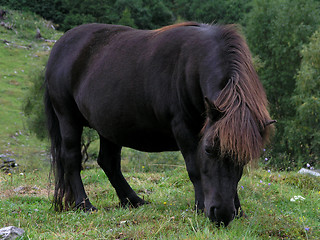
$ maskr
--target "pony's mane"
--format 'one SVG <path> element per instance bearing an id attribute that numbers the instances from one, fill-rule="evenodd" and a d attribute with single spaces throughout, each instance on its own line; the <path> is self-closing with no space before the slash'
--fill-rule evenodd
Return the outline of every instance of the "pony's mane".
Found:
<path id="1" fill-rule="evenodd" d="M 183 23 L 179 23 L 171 25 L 165 26 L 161 28 L 153 30 L 152 30 L 155 34 L 156 35 L 160 34 L 169 30 L 179 28 L 179 27 L 194 26 L 199 27 L 200 25 L 199 23 L 193 22 L 181 22 Z"/>
<path id="2" fill-rule="evenodd" d="M 270 131 L 272 132 L 273 126 L 269 125 L 270 119 L 268 108 L 268 101 L 263 87 L 253 66 L 251 54 L 249 49 L 243 37 L 238 33 L 237 28 L 233 25 L 220 26 L 221 32 L 221 38 L 224 45 L 223 51 L 228 67 L 228 82 L 214 102 L 214 106 L 222 113 L 222 118 L 215 123 L 210 130 L 210 136 L 212 143 L 219 139 L 221 155 L 228 155 L 236 159 L 238 162 L 245 163 L 260 156 L 262 148 L 268 140 Z"/>

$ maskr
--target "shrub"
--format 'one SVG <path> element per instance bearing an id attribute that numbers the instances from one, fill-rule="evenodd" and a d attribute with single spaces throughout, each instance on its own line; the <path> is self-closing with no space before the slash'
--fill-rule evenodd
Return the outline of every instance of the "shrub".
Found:
<path id="1" fill-rule="evenodd" d="M 295 126 L 290 123 L 294 117 L 297 105 L 292 100 L 296 80 L 295 76 L 300 66 L 301 60 L 300 52 L 304 44 L 308 43 L 310 37 L 314 31 L 318 28 L 320 21 L 320 4 L 316 1 L 306 1 L 294 0 L 290 1 L 282 0 L 254 0 L 252 3 L 252 10 L 247 14 L 244 22 L 246 35 L 250 48 L 255 56 L 257 54 L 263 63 L 263 67 L 259 69 L 258 73 L 262 82 L 266 89 L 268 98 L 270 102 L 271 112 L 272 117 L 278 121 L 276 134 L 272 142 L 272 159 L 268 162 L 281 168 L 296 167 L 296 154 L 300 154 L 291 147 L 293 142 L 299 142 L 297 132 L 301 128 L 299 122 L 295 121 Z M 289 125 L 293 132 L 289 137 L 288 133 L 288 129 Z M 311 104 L 315 107 L 311 102 L 312 98 L 304 104 Z M 306 134 L 307 130 L 301 130 Z M 304 149 L 305 145 L 299 147 Z M 303 136 L 300 134 L 299 138 Z"/>
<path id="2" fill-rule="evenodd" d="M 27 127 L 31 132 L 35 133 L 36 137 L 43 141 L 48 135 L 46 124 L 46 120 L 44 106 L 43 101 L 44 93 L 44 89 L 43 85 L 45 77 L 44 78 L 45 73 L 44 69 L 36 69 L 30 78 L 33 85 L 29 88 L 25 97 L 24 103 L 22 107 L 26 118 Z M 89 158 L 88 150 L 91 143 L 99 138 L 94 129 L 85 128 L 83 132 L 81 141 L 83 161 L 87 161 Z M 98 154 L 92 154 L 96 156 Z"/>
<path id="3" fill-rule="evenodd" d="M 308 163 L 312 165 L 319 164 L 320 154 L 320 27 L 312 36 L 309 44 L 305 45 L 301 52 L 302 58 L 301 68 L 296 76 L 296 86 L 292 100 L 296 107 L 296 111 L 294 119 L 288 122 L 288 125 L 285 130 L 286 134 L 288 137 L 288 146 L 300 165 Z"/>
<path id="4" fill-rule="evenodd" d="M 29 89 L 25 97 L 24 103 L 22 107 L 25 115 L 26 116 L 27 126 L 30 131 L 36 134 L 37 137 L 42 140 L 47 137 L 46 123 L 44 107 L 43 102 L 44 91 L 43 87 L 44 77 L 44 71 L 39 69 L 34 71 L 31 77 L 30 77 L 33 84 Z"/>

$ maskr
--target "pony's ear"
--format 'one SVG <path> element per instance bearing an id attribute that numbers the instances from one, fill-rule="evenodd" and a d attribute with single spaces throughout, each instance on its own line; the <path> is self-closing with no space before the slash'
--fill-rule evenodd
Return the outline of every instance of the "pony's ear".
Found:
<path id="1" fill-rule="evenodd" d="M 265 127 L 272 124 L 277 123 L 277 120 L 270 120 L 265 123 Z"/>
<path id="2" fill-rule="evenodd" d="M 209 117 L 211 120 L 214 119 L 213 113 L 216 108 L 212 102 L 210 102 L 210 101 L 205 95 L 204 99 L 207 117 Z"/>

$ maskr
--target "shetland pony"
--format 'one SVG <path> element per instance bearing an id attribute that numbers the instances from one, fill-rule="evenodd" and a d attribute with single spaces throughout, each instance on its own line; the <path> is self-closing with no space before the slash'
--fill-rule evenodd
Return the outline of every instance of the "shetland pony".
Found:
<path id="1" fill-rule="evenodd" d="M 234 26 L 211 25 L 189 22 L 169 26 L 156 30 L 138 30 L 123 26 L 100 24 L 90 24 L 77 27 L 69 31 L 54 45 L 46 67 L 45 84 L 45 106 L 51 143 L 52 163 L 55 175 L 54 205 L 56 210 L 75 208 L 90 211 L 97 209 L 91 204 L 86 193 L 80 176 L 81 166 L 81 136 L 84 125 L 96 130 L 100 137 L 100 152 L 97 160 L 115 189 L 122 205 L 140 206 L 146 202 L 135 193 L 122 175 L 120 161 L 121 150 L 123 146 L 147 152 L 180 151 L 184 157 L 187 170 L 195 191 L 195 203 L 198 210 L 203 210 L 212 221 L 228 225 L 241 209 L 237 188 L 245 164 L 258 157 L 272 130 L 266 95 L 252 64 L 251 55 L 246 43 Z"/>

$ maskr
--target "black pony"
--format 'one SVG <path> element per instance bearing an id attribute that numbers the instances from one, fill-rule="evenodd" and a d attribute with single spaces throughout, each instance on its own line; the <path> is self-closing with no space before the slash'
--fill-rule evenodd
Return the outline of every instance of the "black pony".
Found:
<path id="1" fill-rule="evenodd" d="M 237 214 L 241 207 L 237 192 L 237 186 L 242 174 L 243 166 L 249 161 L 259 156 L 272 128 L 264 90 L 252 65 L 250 52 L 244 40 L 237 32 L 234 26 L 216 26 L 188 22 L 169 26 L 156 30 L 136 30 L 129 27 L 103 24 L 90 24 L 77 27 L 67 32 L 54 46 L 47 65 L 45 87 L 46 85 L 45 103 L 55 175 L 54 205 L 56 210 L 69 209 L 75 207 L 86 211 L 95 209 L 88 199 L 80 176 L 81 164 L 80 141 L 83 127 L 88 126 L 96 130 L 100 137 L 100 148 L 98 163 L 105 172 L 116 191 L 122 205 L 130 204 L 135 207 L 146 203 L 131 188 L 121 173 L 120 158 L 122 146 L 149 152 L 174 151 L 178 150 L 182 152 L 189 176 L 194 186 L 196 208 L 203 211 L 213 221 L 227 225 Z"/>

